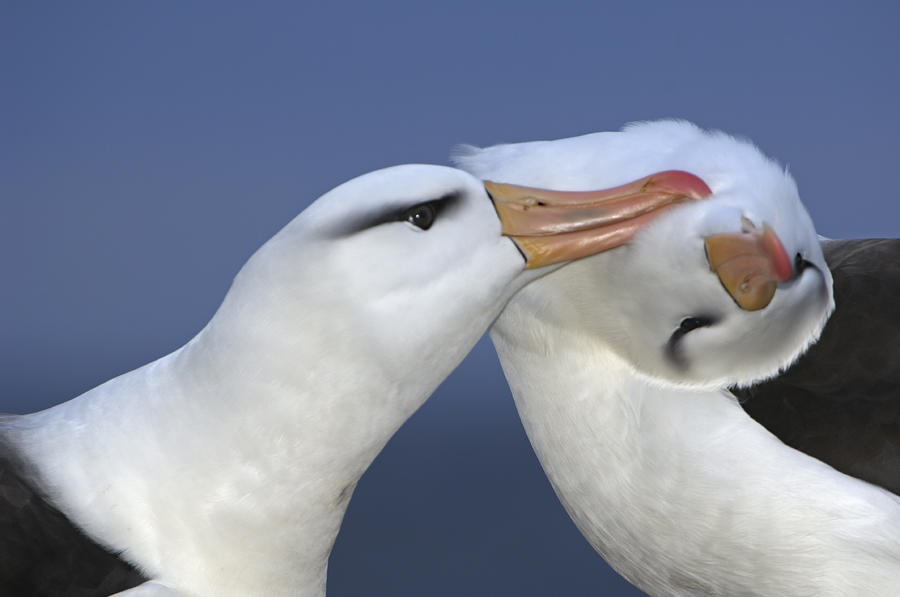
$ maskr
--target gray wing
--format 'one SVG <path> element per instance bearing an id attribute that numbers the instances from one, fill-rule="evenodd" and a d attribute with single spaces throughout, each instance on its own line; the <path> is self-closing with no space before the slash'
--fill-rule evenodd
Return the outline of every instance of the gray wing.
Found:
<path id="1" fill-rule="evenodd" d="M 7 596 L 47 597 L 65 595 L 71 597 L 93 597 L 115 593 L 139 585 L 147 579 L 133 567 L 89 538 L 62 513 L 44 499 L 29 480 L 28 467 L 10 443 L 3 439 L 3 420 L 11 418 L 0 415 L 0 595 Z"/>
<path id="2" fill-rule="evenodd" d="M 734 390 L 746 411 L 785 443 L 814 457 L 849 475 L 871 482 L 900 495 L 900 239 L 823 241 L 824 255 L 833 274 L 836 308 L 819 341 L 793 366 L 779 377 L 744 390 Z"/>

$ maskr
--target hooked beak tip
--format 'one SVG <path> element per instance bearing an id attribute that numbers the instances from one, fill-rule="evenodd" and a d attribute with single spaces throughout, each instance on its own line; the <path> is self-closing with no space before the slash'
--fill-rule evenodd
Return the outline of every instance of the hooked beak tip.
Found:
<path id="1" fill-rule="evenodd" d="M 754 228 L 744 233 L 712 235 L 704 238 L 707 258 L 711 271 L 715 272 L 724 288 L 741 309 L 752 311 L 764 309 L 773 299 L 778 283 L 790 281 L 794 275 L 793 265 L 780 239 L 769 225 L 765 224 L 761 230 Z"/>

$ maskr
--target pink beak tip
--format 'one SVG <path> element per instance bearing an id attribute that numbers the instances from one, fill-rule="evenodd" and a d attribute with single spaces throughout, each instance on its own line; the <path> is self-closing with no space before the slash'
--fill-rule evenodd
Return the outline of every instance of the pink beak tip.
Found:
<path id="1" fill-rule="evenodd" d="M 661 172 L 651 175 L 645 186 L 662 187 L 675 193 L 694 199 L 702 199 L 707 197 L 713 193 L 708 185 L 699 177 L 691 173 L 680 170 L 670 170 Z"/>
<path id="2" fill-rule="evenodd" d="M 793 264 L 777 234 L 766 224 L 761 240 L 767 253 L 770 255 L 776 280 L 779 282 L 788 282 L 794 275 Z"/>

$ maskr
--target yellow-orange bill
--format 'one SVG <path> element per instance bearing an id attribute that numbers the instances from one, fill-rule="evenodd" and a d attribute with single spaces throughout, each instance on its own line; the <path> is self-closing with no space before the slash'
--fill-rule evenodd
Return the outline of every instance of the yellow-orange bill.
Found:
<path id="1" fill-rule="evenodd" d="M 502 232 L 514 240 L 527 259 L 527 268 L 535 268 L 583 257 L 617 247 L 627 242 L 666 208 L 691 200 L 703 199 L 712 193 L 709 187 L 698 177 L 687 172 L 674 170 L 660 172 L 614 188 L 594 191 L 558 191 L 485 181 L 485 186 L 493 200 L 502 224 Z"/>
<path id="2" fill-rule="evenodd" d="M 766 223 L 761 230 L 754 228 L 742 233 L 713 235 L 705 238 L 706 254 L 712 271 L 716 273 L 725 289 L 741 308 L 750 311 L 762 309 L 770 303 L 775 294 L 777 283 L 789 281 L 793 275 L 793 267 L 791 261 L 780 240 L 773 230 Z"/>

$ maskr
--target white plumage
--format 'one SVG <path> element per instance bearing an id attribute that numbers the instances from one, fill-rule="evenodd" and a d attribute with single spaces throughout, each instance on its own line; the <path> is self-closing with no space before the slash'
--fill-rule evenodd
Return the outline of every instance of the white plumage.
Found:
<path id="1" fill-rule="evenodd" d="M 833 305 L 830 276 L 811 223 L 790 176 L 751 145 L 680 121 L 631 125 L 622 132 L 460 151 L 456 161 L 475 176 L 500 182 L 568 190 L 586 190 L 613 186 L 660 170 L 683 169 L 707 182 L 713 195 L 665 213 L 626 246 L 575 263 L 531 284 L 512 299 L 490 331 L 530 440 L 563 505 L 594 548 L 631 582 L 653 595 L 895 595 L 900 585 L 900 498 L 842 473 L 781 443 L 742 410 L 726 387 L 771 376 L 792 362 L 819 334 Z M 754 311 L 741 310 L 709 267 L 703 240 L 716 234 L 738 235 L 769 225 L 795 262 L 790 280 L 779 282 L 769 305 Z"/>
<path id="2" fill-rule="evenodd" d="M 356 482 L 393 433 L 457 365 L 518 289 L 562 263 L 619 245 L 671 205 L 696 199 L 705 184 L 684 172 L 660 176 L 602 194 L 554 195 L 550 205 L 535 209 L 535 197 L 544 190 L 495 187 L 491 197 L 482 182 L 457 169 L 410 164 L 374 172 L 345 183 L 317 200 L 255 253 L 239 273 L 212 321 L 184 347 L 146 366 L 116 378 L 64 404 L 34 415 L 0 419 L 0 462 L 10 463 L 12 491 L 38 496 L 26 504 L 0 499 L 2 513 L 40 512 L 32 517 L 60 520 L 54 506 L 92 538 L 133 563 L 150 579 L 135 595 L 171 590 L 188 595 L 321 595 L 324 591 L 328 556 Z M 18 587 L 44 582 L 45 574 L 34 575 L 35 563 L 18 558 L 3 581 Z M 34 545 L 34 537 L 48 534 L 40 519 L 29 527 L 17 523 L 15 540 Z M 100 549 L 97 575 L 82 583 L 102 582 L 108 565 Z M 63 523 L 68 541 L 83 541 L 83 535 Z M 57 566 L 54 582 L 65 584 L 67 572 Z"/>
<path id="3" fill-rule="evenodd" d="M 474 345 L 514 291 L 536 274 L 524 273 L 525 262 L 511 240 L 501 236 L 499 220 L 480 181 L 460 171 L 445 167 L 413 165 L 385 169 L 351 180 L 323 196 L 258 250 L 240 271 L 220 308 L 206 327 L 182 349 L 44 412 L 5 420 L 2 430 L 54 504 L 91 536 L 136 565 L 152 580 L 130 594 L 237 595 L 323 595 L 328 556 L 356 482 L 396 429 L 412 414 Z M 426 231 L 408 220 L 433 216 L 435 221 Z"/>

